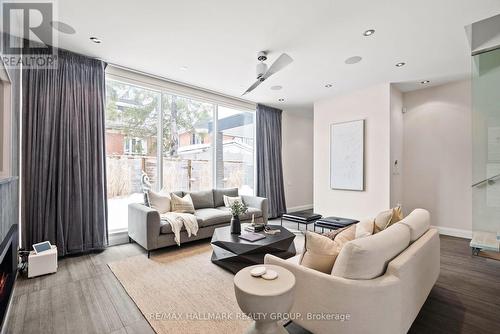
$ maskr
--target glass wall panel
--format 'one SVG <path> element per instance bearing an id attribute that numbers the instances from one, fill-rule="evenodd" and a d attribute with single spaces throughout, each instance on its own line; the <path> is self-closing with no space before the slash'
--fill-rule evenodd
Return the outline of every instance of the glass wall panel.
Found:
<path id="1" fill-rule="evenodd" d="M 163 134 L 162 138 L 163 152 L 163 190 L 168 191 L 175 191 L 179 190 L 194 191 L 212 189 L 213 185 L 213 132 L 214 104 L 197 101 L 193 99 L 163 93 Z"/>
<path id="2" fill-rule="evenodd" d="M 473 122 L 472 136 L 473 140 L 473 164 L 472 168 L 473 178 L 472 196 L 473 200 L 472 212 L 473 216 L 473 237 L 471 247 L 499 251 L 500 231 L 500 100 L 498 92 L 500 85 L 500 49 L 473 56 L 472 96 Z"/>
<path id="3" fill-rule="evenodd" d="M 254 141 L 255 125 L 253 112 L 245 111 L 220 106 L 218 107 L 216 144 L 217 170 L 217 188 L 230 188 L 235 187 L 239 188 L 241 194 L 253 195 L 255 191 L 254 186 Z"/>
<path id="4" fill-rule="evenodd" d="M 106 80 L 106 163 L 107 175 L 108 217 L 108 228 L 110 232 L 126 230 L 128 225 L 128 204 L 143 201 L 141 182 L 141 176 L 144 171 L 149 177 L 153 185 L 157 187 L 157 139 L 160 93 L 135 86 L 111 80 Z"/>

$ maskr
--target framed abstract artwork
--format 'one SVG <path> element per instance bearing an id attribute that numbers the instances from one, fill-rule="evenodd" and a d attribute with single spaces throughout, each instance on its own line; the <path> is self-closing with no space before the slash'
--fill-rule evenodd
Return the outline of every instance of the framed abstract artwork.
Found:
<path id="1" fill-rule="evenodd" d="M 330 127 L 330 185 L 331 189 L 345 190 L 364 191 L 364 142 L 365 120 L 356 120 L 347 122 L 332 124 Z"/>

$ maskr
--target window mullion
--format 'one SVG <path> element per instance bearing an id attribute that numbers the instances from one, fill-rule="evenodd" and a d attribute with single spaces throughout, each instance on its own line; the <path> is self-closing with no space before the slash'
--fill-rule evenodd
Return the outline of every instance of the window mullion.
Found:
<path id="1" fill-rule="evenodd" d="M 212 144 L 213 142 L 212 149 L 212 166 L 213 170 L 212 175 L 212 184 L 213 188 L 217 188 L 217 182 L 218 184 L 217 176 L 218 172 L 217 168 L 218 164 L 217 157 L 217 153 L 218 147 L 217 147 L 218 125 L 218 105 L 214 103 L 213 123 Z"/>
<path id="2" fill-rule="evenodd" d="M 164 93 L 160 92 L 158 121 L 157 138 L 157 181 L 158 179 L 157 186 L 157 191 L 160 191 L 163 187 L 163 130 L 163 94 Z"/>

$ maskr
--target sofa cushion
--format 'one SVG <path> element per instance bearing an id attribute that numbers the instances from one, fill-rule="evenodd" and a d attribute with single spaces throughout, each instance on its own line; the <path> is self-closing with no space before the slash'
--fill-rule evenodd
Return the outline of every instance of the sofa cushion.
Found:
<path id="1" fill-rule="evenodd" d="M 374 225 L 374 229 L 373 233 L 377 233 L 400 221 L 402 218 L 403 220 L 403 215 L 402 210 L 400 206 L 398 206 L 391 209 L 379 213 L 375 219 Z"/>
<path id="2" fill-rule="evenodd" d="M 240 220 L 250 220 L 252 219 L 252 215 L 255 215 L 255 218 L 259 218 L 262 217 L 262 211 L 259 209 L 251 207 L 247 207 L 248 211 L 244 214 L 240 215 Z M 221 207 L 217 207 L 216 209 L 227 212 L 231 215 L 231 213 L 230 208 L 223 206 L 219 206 Z"/>
<path id="3" fill-rule="evenodd" d="M 374 233 L 377 233 L 385 229 L 390 223 L 393 216 L 393 211 L 394 210 L 390 209 L 389 210 L 383 211 L 378 214 L 375 218 L 374 223 Z"/>
<path id="4" fill-rule="evenodd" d="M 172 212 L 185 213 L 194 213 L 195 209 L 190 195 L 188 194 L 186 195 L 182 198 L 172 193 L 171 196 L 171 208 Z"/>
<path id="5" fill-rule="evenodd" d="M 400 224 L 396 224 L 376 234 L 348 242 L 342 249 L 337 258 L 333 267 L 331 274 L 335 276 L 351 279 L 372 279 L 384 274 L 388 263 L 404 250 L 407 248 L 410 242 L 410 232 L 407 226 Z"/>
<path id="6" fill-rule="evenodd" d="M 213 190 L 208 190 L 206 191 L 201 191 L 193 192 L 189 193 L 190 195 L 195 209 L 210 208 L 214 208 Z"/>
<path id="7" fill-rule="evenodd" d="M 211 208 L 196 209 L 194 214 L 197 219 L 199 228 L 225 223 L 229 223 L 231 219 L 231 213 L 225 212 Z M 163 234 L 167 234 L 172 233 L 172 229 L 170 224 L 162 219 L 161 222 L 160 233 Z M 182 226 L 181 231 L 185 231 L 186 230 L 184 226 Z"/>
<path id="8" fill-rule="evenodd" d="M 374 221 L 371 219 L 362 219 L 361 221 L 354 225 L 356 226 L 355 237 L 356 239 L 365 237 L 369 236 L 373 234 L 374 225 Z"/>
<path id="9" fill-rule="evenodd" d="M 160 223 L 160 234 L 168 234 L 173 233 L 172 230 L 171 225 L 167 222 L 165 220 L 161 220 Z M 185 231 L 186 230 L 184 226 L 182 226 L 181 231 Z"/>
<path id="10" fill-rule="evenodd" d="M 156 210 L 161 214 L 165 213 L 170 211 L 171 207 L 171 198 L 169 194 L 162 193 L 158 193 L 151 191 L 149 191 L 148 195 L 150 207 Z"/>
<path id="11" fill-rule="evenodd" d="M 430 226 L 430 214 L 427 210 L 421 209 L 416 209 L 411 212 L 408 216 L 400 221 L 400 223 L 406 225 L 410 230 L 410 241 L 413 242 L 422 236 L 425 232 L 429 230 Z"/>
<path id="12" fill-rule="evenodd" d="M 212 208 L 202 208 L 204 209 L 199 209 L 195 211 L 195 215 L 198 221 L 199 227 L 203 227 L 225 223 L 229 223 L 231 219 L 231 213 L 226 211 L 219 210 Z"/>
<path id="13" fill-rule="evenodd" d="M 225 189 L 213 189 L 213 193 L 214 207 L 219 207 L 224 206 L 224 201 L 223 196 L 226 195 L 232 197 L 237 197 L 238 195 L 238 188 L 227 188 Z"/>

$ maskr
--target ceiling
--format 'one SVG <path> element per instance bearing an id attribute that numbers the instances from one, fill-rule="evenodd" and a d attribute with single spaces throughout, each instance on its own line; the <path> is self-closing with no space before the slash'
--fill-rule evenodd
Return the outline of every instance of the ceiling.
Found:
<path id="1" fill-rule="evenodd" d="M 255 81 L 256 53 L 261 50 L 269 51 L 268 65 L 284 51 L 294 58 L 294 62 L 282 71 L 273 76 L 243 99 L 306 113 L 311 113 L 313 101 L 383 82 L 395 82 L 403 90 L 411 90 L 423 87 L 419 81 L 430 80 L 430 85 L 466 77 L 470 70 L 470 50 L 463 26 L 500 13 L 500 0 L 316 0 L 312 1 L 282 0 L 265 1 L 221 0 L 214 1 L 192 0 L 167 1 L 163 0 L 136 1 L 112 0 L 58 0 L 58 20 L 73 26 L 77 33 L 72 35 L 58 34 L 60 47 L 99 58 L 109 62 L 207 89 L 238 97 Z M 351 56 L 361 56 L 363 61 L 349 66 L 343 62 Z M 375 34 L 369 37 L 362 36 L 366 29 L 376 29 Z M 92 36 L 100 37 L 102 44 L 96 44 L 88 39 Z M 280 84 L 284 89 L 277 91 L 269 88 Z M 406 62 L 405 66 L 399 68 L 394 65 L 399 62 Z M 333 84 L 331 88 L 323 87 L 328 83 Z"/>

